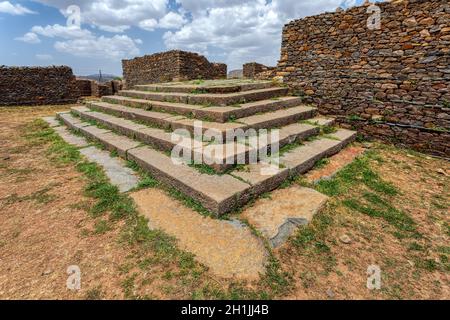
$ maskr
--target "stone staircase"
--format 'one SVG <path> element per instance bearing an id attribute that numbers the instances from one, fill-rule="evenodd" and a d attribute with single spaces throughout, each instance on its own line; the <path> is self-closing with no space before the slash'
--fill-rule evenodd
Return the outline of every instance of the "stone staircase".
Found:
<path id="1" fill-rule="evenodd" d="M 289 89 L 275 86 L 270 82 L 228 81 L 199 81 L 137 86 L 131 90 L 123 90 L 116 96 L 106 96 L 99 102 L 87 102 L 85 106 L 71 108 L 71 112 L 58 114 L 59 119 L 70 128 L 99 143 L 109 150 L 128 160 L 133 161 L 161 182 L 174 188 L 191 197 L 215 214 L 221 215 L 232 211 L 264 193 L 274 190 L 292 176 L 302 174 L 311 169 L 317 161 L 335 154 L 356 138 L 356 132 L 333 127 L 334 119 L 317 116 L 317 109 L 303 104 L 300 98 L 287 96 Z M 278 129 L 279 137 L 269 135 L 267 141 L 256 146 L 238 138 L 222 143 L 217 143 L 173 133 L 179 128 L 188 133 L 198 133 L 200 120 L 206 138 L 227 136 L 253 129 Z M 170 156 L 176 146 L 183 146 L 183 153 L 203 161 L 203 165 L 180 164 Z M 267 150 L 280 156 L 278 170 L 270 170 L 265 158 L 260 157 L 261 151 Z M 236 165 L 238 159 L 246 164 Z"/>

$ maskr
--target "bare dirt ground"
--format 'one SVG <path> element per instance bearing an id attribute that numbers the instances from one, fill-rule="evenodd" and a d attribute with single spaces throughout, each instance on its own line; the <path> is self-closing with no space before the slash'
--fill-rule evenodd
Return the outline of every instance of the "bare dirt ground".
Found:
<path id="1" fill-rule="evenodd" d="M 173 240 L 160 233 L 149 233 L 136 223 L 133 234 L 139 240 L 132 243 L 123 241 L 123 235 L 127 230 L 127 220 L 92 215 L 91 210 L 97 201 L 86 194 L 87 177 L 72 163 L 58 163 L 49 154 L 49 144 L 31 143 L 25 136 L 29 123 L 39 117 L 52 115 L 69 107 L 48 106 L 44 107 L 10 108 L 0 110 L 0 299 L 121 299 L 125 298 L 176 299 L 266 298 L 285 299 L 450 299 L 448 258 L 450 253 L 449 185 L 450 167 L 448 162 L 412 152 L 375 143 L 362 161 L 357 161 L 336 177 L 313 186 L 332 198 L 322 213 L 318 214 L 311 225 L 302 229 L 285 245 L 274 252 L 273 260 L 267 269 L 268 273 L 257 282 L 245 283 L 215 277 L 190 255 L 177 249 Z M 81 291 L 70 291 L 66 288 L 67 268 L 71 265 L 79 265 L 82 271 Z M 368 290 L 366 286 L 368 265 L 378 265 L 382 272 L 382 290 Z M 292 183 L 312 186 L 299 179 Z"/>

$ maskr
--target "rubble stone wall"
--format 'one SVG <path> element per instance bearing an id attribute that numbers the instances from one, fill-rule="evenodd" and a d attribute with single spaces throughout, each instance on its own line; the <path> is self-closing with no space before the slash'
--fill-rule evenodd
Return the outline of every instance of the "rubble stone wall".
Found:
<path id="1" fill-rule="evenodd" d="M 259 63 L 254 62 L 250 62 L 243 65 L 243 74 L 244 78 L 251 79 L 265 80 L 276 75 L 276 67 L 269 67 Z"/>
<path id="2" fill-rule="evenodd" d="M 210 63 L 205 57 L 195 53 L 175 50 L 171 51 L 138 57 L 131 60 L 122 60 L 124 81 L 127 88 L 131 88 L 136 85 L 154 83 L 160 83 L 174 81 L 181 81 L 199 79 L 225 79 L 227 76 L 227 65 L 219 63 Z"/>
<path id="3" fill-rule="evenodd" d="M 64 66 L 40 67 L 12 67 L 0 66 L 0 106 L 25 105 L 67 104 L 76 103 L 79 96 L 79 92 L 76 79 L 70 67 Z"/>
<path id="4" fill-rule="evenodd" d="M 281 56 L 278 67 L 278 73 L 290 87 L 309 102 L 315 103 L 323 114 L 335 115 L 344 126 L 358 129 L 365 136 L 378 138 L 426 152 L 450 158 L 450 4 L 448 0 L 410 0 L 402 1 L 377 3 L 381 16 L 381 29 L 368 29 L 368 23 L 373 21 L 375 11 L 368 12 L 369 4 L 344 11 L 323 14 L 293 21 L 284 27 Z"/>

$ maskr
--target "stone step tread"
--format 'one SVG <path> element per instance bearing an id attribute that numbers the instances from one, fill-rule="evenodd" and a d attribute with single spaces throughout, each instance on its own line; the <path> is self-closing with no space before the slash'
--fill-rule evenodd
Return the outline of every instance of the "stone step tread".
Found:
<path id="1" fill-rule="evenodd" d="M 268 192 L 274 189 L 279 181 L 284 181 L 290 175 L 302 174 L 312 169 L 316 162 L 323 158 L 328 157 L 338 152 L 356 138 L 356 132 L 344 129 L 339 129 L 331 138 L 327 136 L 321 137 L 313 141 L 308 141 L 280 157 L 281 169 L 271 168 L 268 164 L 260 162 L 256 164 L 252 164 L 240 169 L 235 170 L 230 174 L 250 184 L 255 187 L 260 188 L 260 193 Z"/>
<path id="2" fill-rule="evenodd" d="M 339 129 L 337 132 L 307 143 L 283 155 L 280 159 L 281 164 L 292 170 L 301 171 L 302 174 L 311 168 L 302 169 L 301 166 L 307 163 L 313 159 L 317 159 L 315 162 L 321 158 L 330 156 L 340 151 L 339 147 L 354 141 L 357 132 L 344 129 Z"/>
<path id="3" fill-rule="evenodd" d="M 217 106 L 207 107 L 200 105 L 192 105 L 192 104 L 152 101 L 143 99 L 120 96 L 106 96 L 102 98 L 103 102 L 108 103 L 117 104 L 129 107 L 138 108 L 160 112 L 164 112 L 188 116 L 187 115 L 202 119 L 212 119 L 210 121 L 225 122 L 232 118 L 237 119 L 244 117 L 253 115 L 260 112 L 268 112 L 268 111 L 288 108 L 302 104 L 301 98 L 289 96 L 280 98 L 275 100 L 263 100 L 237 105 L 239 106 Z"/>
<path id="4" fill-rule="evenodd" d="M 268 99 L 279 96 L 285 96 L 288 92 L 288 88 L 277 87 L 273 88 L 261 89 L 234 93 L 216 94 L 212 94 L 208 93 L 204 94 L 176 93 L 155 92 L 131 90 L 123 90 L 119 92 L 119 96 L 125 96 L 146 99 L 152 101 L 162 101 L 177 102 L 189 104 L 215 105 L 219 106 L 223 106 L 252 101 Z"/>
<path id="5" fill-rule="evenodd" d="M 217 93 L 213 94 L 209 93 L 201 94 L 183 93 L 177 92 L 154 92 L 134 90 L 122 90 L 118 93 L 140 93 L 146 96 L 150 97 L 160 95 L 166 96 L 171 97 L 169 96 L 184 97 L 192 97 L 201 96 L 207 98 L 223 98 L 239 96 L 244 96 L 250 94 L 254 94 L 268 92 L 283 92 L 287 90 L 286 88 L 276 87 L 272 87 L 274 88 L 270 88 L 251 90 L 242 92 L 228 93 Z"/>
<path id="6" fill-rule="evenodd" d="M 317 110 L 317 108 L 305 106 L 296 107 L 269 112 L 239 119 L 238 122 L 251 126 L 259 123 L 278 118 L 289 117 L 287 116 L 297 115 L 306 112 L 312 112 Z"/>
<path id="7" fill-rule="evenodd" d="M 239 84 L 235 83 L 228 83 L 214 85 L 208 84 L 203 85 L 201 84 L 173 84 L 169 85 L 165 84 L 160 84 L 138 85 L 134 86 L 134 90 L 140 90 L 160 92 L 171 92 L 190 93 L 196 90 L 202 90 L 206 92 L 236 92 L 252 90 L 259 89 L 264 89 L 269 88 L 274 86 L 272 82 L 265 81 L 267 82 L 251 83 L 243 83 Z"/>

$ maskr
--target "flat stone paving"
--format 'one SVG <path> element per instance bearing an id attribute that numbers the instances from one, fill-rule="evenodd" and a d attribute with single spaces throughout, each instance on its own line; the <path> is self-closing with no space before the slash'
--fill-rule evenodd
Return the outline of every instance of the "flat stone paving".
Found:
<path id="1" fill-rule="evenodd" d="M 132 169 L 126 167 L 125 161 L 120 158 L 115 157 L 111 157 L 110 153 L 92 146 L 87 148 L 80 149 L 80 153 L 86 157 L 90 162 L 94 162 L 100 165 L 104 170 L 111 183 L 119 188 L 119 191 L 123 193 L 127 192 L 137 187 L 139 183 L 139 179 Z"/>
<path id="2" fill-rule="evenodd" d="M 147 189 L 130 194 L 137 205 L 140 212 L 149 219 L 149 227 L 153 229 L 160 229 L 177 239 L 179 247 L 194 254 L 198 261 L 208 267 L 213 274 L 223 278 L 233 278 L 237 280 L 257 280 L 261 274 L 265 274 L 265 266 L 268 256 L 262 241 L 251 233 L 249 228 L 236 221 L 226 221 L 204 217 L 171 198 L 159 189 Z"/>
<path id="3" fill-rule="evenodd" d="M 310 223 L 314 216 L 321 210 L 328 200 L 328 197 L 312 189 L 294 186 L 287 189 L 282 189 L 274 191 L 271 195 L 270 199 L 260 199 L 251 207 L 243 211 L 241 216 L 262 233 L 263 236 L 268 239 L 272 247 L 276 248 L 283 244 L 294 232 L 298 226 Z"/>
<path id="4" fill-rule="evenodd" d="M 94 162 L 101 166 L 112 184 L 118 187 L 120 192 L 127 192 L 137 187 L 139 183 L 139 179 L 132 169 L 126 167 L 126 163 L 123 159 L 111 157 L 110 153 L 93 146 L 84 138 L 71 133 L 66 127 L 60 126 L 60 123 L 53 117 L 47 117 L 42 119 L 47 122 L 64 141 L 80 149 L 80 153 L 86 157 L 90 162 Z"/>

